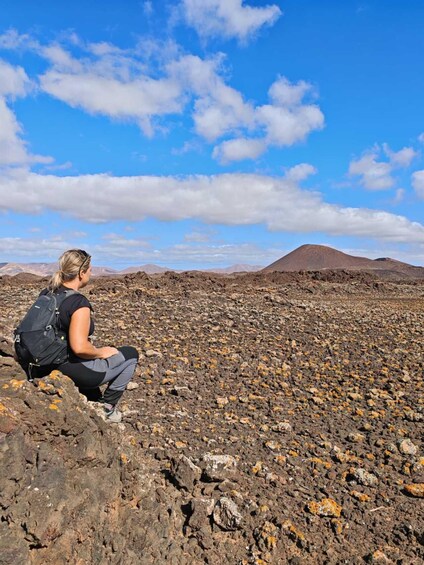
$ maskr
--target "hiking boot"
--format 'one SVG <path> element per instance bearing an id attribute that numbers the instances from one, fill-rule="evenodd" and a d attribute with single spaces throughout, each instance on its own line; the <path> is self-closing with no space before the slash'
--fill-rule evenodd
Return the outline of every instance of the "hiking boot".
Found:
<path id="1" fill-rule="evenodd" d="M 105 404 L 104 407 L 105 416 L 107 421 L 114 423 L 120 423 L 122 419 L 122 413 L 114 406 L 109 404 Z"/>

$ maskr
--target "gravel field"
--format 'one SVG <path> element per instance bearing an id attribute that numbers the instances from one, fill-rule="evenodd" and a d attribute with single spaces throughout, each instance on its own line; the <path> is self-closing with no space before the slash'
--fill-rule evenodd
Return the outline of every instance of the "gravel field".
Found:
<path id="1" fill-rule="evenodd" d="M 424 457 L 422 441 L 424 414 L 423 383 L 424 355 L 424 282 L 381 281 L 369 274 L 340 272 L 246 274 L 226 276 L 194 273 L 154 275 L 134 274 L 123 277 L 94 279 L 84 291 L 94 306 L 96 323 L 95 340 L 98 345 L 135 345 L 141 354 L 133 386 L 123 398 L 124 425 L 119 433 L 136 444 L 137 458 L 154 460 L 158 474 L 154 481 L 163 494 L 158 504 L 168 505 L 181 518 L 175 527 L 174 557 L 166 557 L 165 548 L 156 562 L 195 563 L 290 563 L 295 564 L 382 563 L 415 564 L 424 563 Z M 0 370 L 5 378 L 15 376 L 18 370 L 10 360 L 10 333 L 46 281 L 22 275 L 0 279 Z"/>

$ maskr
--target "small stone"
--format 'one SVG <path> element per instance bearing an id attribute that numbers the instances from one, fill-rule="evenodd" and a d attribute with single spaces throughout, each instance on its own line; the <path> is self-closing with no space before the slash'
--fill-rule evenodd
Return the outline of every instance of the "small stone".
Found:
<path id="1" fill-rule="evenodd" d="M 352 400 L 358 401 L 362 399 L 363 398 L 362 394 L 353 392 L 349 392 L 348 394 L 348 398 L 350 398 Z"/>
<path id="2" fill-rule="evenodd" d="M 365 436 L 363 434 L 357 433 L 353 433 L 353 432 L 349 434 L 347 439 L 352 442 L 355 443 L 360 443 L 364 441 L 365 440 Z"/>
<path id="3" fill-rule="evenodd" d="M 341 535 L 343 531 L 343 523 L 340 519 L 336 518 L 332 518 L 331 521 L 331 526 L 333 530 L 336 535 Z"/>
<path id="4" fill-rule="evenodd" d="M 220 407 L 223 407 L 227 405 L 229 402 L 228 398 L 226 397 L 216 397 L 215 402 L 216 400 L 216 404 Z"/>
<path id="5" fill-rule="evenodd" d="M 361 484 L 367 486 L 371 486 L 369 487 L 375 486 L 378 484 L 378 480 L 376 476 L 373 474 L 368 472 L 364 469 L 356 469 L 353 474 L 354 478 Z"/>
<path id="6" fill-rule="evenodd" d="M 391 563 L 391 561 L 381 550 L 377 550 L 367 556 L 366 560 L 371 563 Z"/>
<path id="7" fill-rule="evenodd" d="M 281 455 L 278 455 L 274 458 L 274 462 L 281 466 L 285 466 L 287 461 L 287 459 L 285 456 Z"/>
<path id="8" fill-rule="evenodd" d="M 185 399 L 190 398 L 191 394 L 191 393 L 190 389 L 186 386 L 175 386 L 171 389 L 171 393 L 174 395 Z"/>
<path id="9" fill-rule="evenodd" d="M 130 381 L 132 382 L 129 382 L 126 388 L 126 390 L 130 391 L 139 388 L 140 385 L 138 383 L 134 382 Z"/>
<path id="10" fill-rule="evenodd" d="M 148 349 L 145 353 L 146 357 L 162 357 L 162 354 L 158 351 L 152 349 Z"/>
<path id="11" fill-rule="evenodd" d="M 405 485 L 404 487 L 404 491 L 408 494 L 414 497 L 419 498 L 424 498 L 424 483 L 416 483 L 418 484 L 413 484 Z"/>
<path id="12" fill-rule="evenodd" d="M 307 504 L 307 508 L 311 514 L 312 514 L 324 517 L 332 517 L 339 518 L 341 514 L 342 508 L 337 502 L 329 498 L 325 498 L 319 502 L 312 501 Z"/>
<path id="13" fill-rule="evenodd" d="M 405 419 L 411 422 L 420 422 L 424 420 L 424 416 L 423 414 L 416 411 L 410 410 L 409 410 L 405 412 Z"/>
<path id="14" fill-rule="evenodd" d="M 370 496 L 364 493 L 354 490 L 350 492 L 350 494 L 359 501 L 362 502 L 366 502 L 370 500 Z"/>
<path id="15" fill-rule="evenodd" d="M 178 486 L 188 491 L 191 491 L 195 483 L 199 482 L 202 472 L 202 470 L 193 463 L 188 457 L 182 455 L 179 457 L 172 460 L 170 472 L 171 476 Z"/>
<path id="16" fill-rule="evenodd" d="M 267 551 L 273 551 L 276 547 L 278 538 L 279 530 L 272 522 L 266 521 L 263 526 L 255 529 L 254 534 L 255 539 L 258 547 L 262 552 Z"/>
<path id="17" fill-rule="evenodd" d="M 301 530 L 298 529 L 290 520 L 286 520 L 282 525 L 282 531 L 286 533 L 291 539 L 303 547 L 306 543 L 306 537 Z M 292 559 L 289 563 L 293 563 Z"/>
<path id="18" fill-rule="evenodd" d="M 216 481 L 220 482 L 235 476 L 237 466 L 237 462 L 236 458 L 230 455 L 216 455 L 207 453 L 203 455 L 200 464 L 203 471 L 203 479 L 210 481 Z"/>
<path id="19" fill-rule="evenodd" d="M 258 475 L 261 472 L 263 467 L 263 463 L 261 461 L 257 461 L 253 467 L 252 466 L 251 471 L 254 475 Z"/>
<path id="20" fill-rule="evenodd" d="M 424 457 L 420 457 L 414 464 L 412 468 L 412 471 L 415 473 L 420 473 L 424 472 Z"/>
<path id="21" fill-rule="evenodd" d="M 286 432 L 290 432 L 292 431 L 292 427 L 290 423 L 286 421 L 282 422 L 279 422 L 271 427 L 272 431 L 282 433 Z"/>
<path id="22" fill-rule="evenodd" d="M 399 450 L 402 454 L 409 455 L 416 455 L 418 451 L 418 447 L 409 439 L 403 439 L 405 440 L 400 441 L 398 447 L 399 445 Z"/>
<path id="23" fill-rule="evenodd" d="M 241 525 L 242 521 L 242 516 L 239 511 L 237 505 L 230 499 L 226 497 L 221 497 L 217 502 L 213 511 L 213 520 L 218 526 L 224 530 L 231 531 L 239 529 Z"/>
<path id="24" fill-rule="evenodd" d="M 273 451 L 278 451 L 282 447 L 280 443 L 272 440 L 268 440 L 270 441 L 266 441 L 264 445 L 269 449 Z"/>
<path id="25" fill-rule="evenodd" d="M 312 402 L 317 405 L 322 405 L 326 402 L 321 397 L 315 396 L 313 397 L 312 398 Z"/>
<path id="26" fill-rule="evenodd" d="M 189 526 L 194 530 L 201 530 L 209 526 L 209 516 L 211 516 L 215 505 L 215 500 L 211 498 L 195 498 L 190 501 L 190 507 L 192 513 L 189 520 Z"/>

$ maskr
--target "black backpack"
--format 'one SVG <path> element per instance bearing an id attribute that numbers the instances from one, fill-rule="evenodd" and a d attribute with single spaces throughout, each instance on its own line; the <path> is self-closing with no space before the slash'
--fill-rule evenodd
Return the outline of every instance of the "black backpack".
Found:
<path id="1" fill-rule="evenodd" d="M 41 294 L 30 308 L 27 313 L 14 332 L 15 351 L 20 364 L 25 371 L 29 380 L 33 380 L 32 368 L 61 364 L 68 359 L 68 346 L 66 333 L 61 330 L 59 320 L 59 310 L 64 301 L 70 296 L 78 292 L 70 289 L 56 294 L 50 291 L 45 294 Z"/>

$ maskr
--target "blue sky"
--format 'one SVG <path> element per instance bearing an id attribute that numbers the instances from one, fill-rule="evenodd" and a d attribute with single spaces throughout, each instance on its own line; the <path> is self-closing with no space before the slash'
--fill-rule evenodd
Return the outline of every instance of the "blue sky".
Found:
<path id="1" fill-rule="evenodd" d="M 68 247 L 82 247 L 91 252 L 96 264 L 119 268 L 150 263 L 181 269 L 220 267 L 236 263 L 266 265 L 303 243 L 327 244 L 349 253 L 374 257 L 389 256 L 424 266 L 424 58 L 424 5 L 422 1 L 291 0 L 269 3 L 251 0 L 111 1 L 71 2 L 3 0 L 0 20 L 0 262 L 54 261 Z"/>

